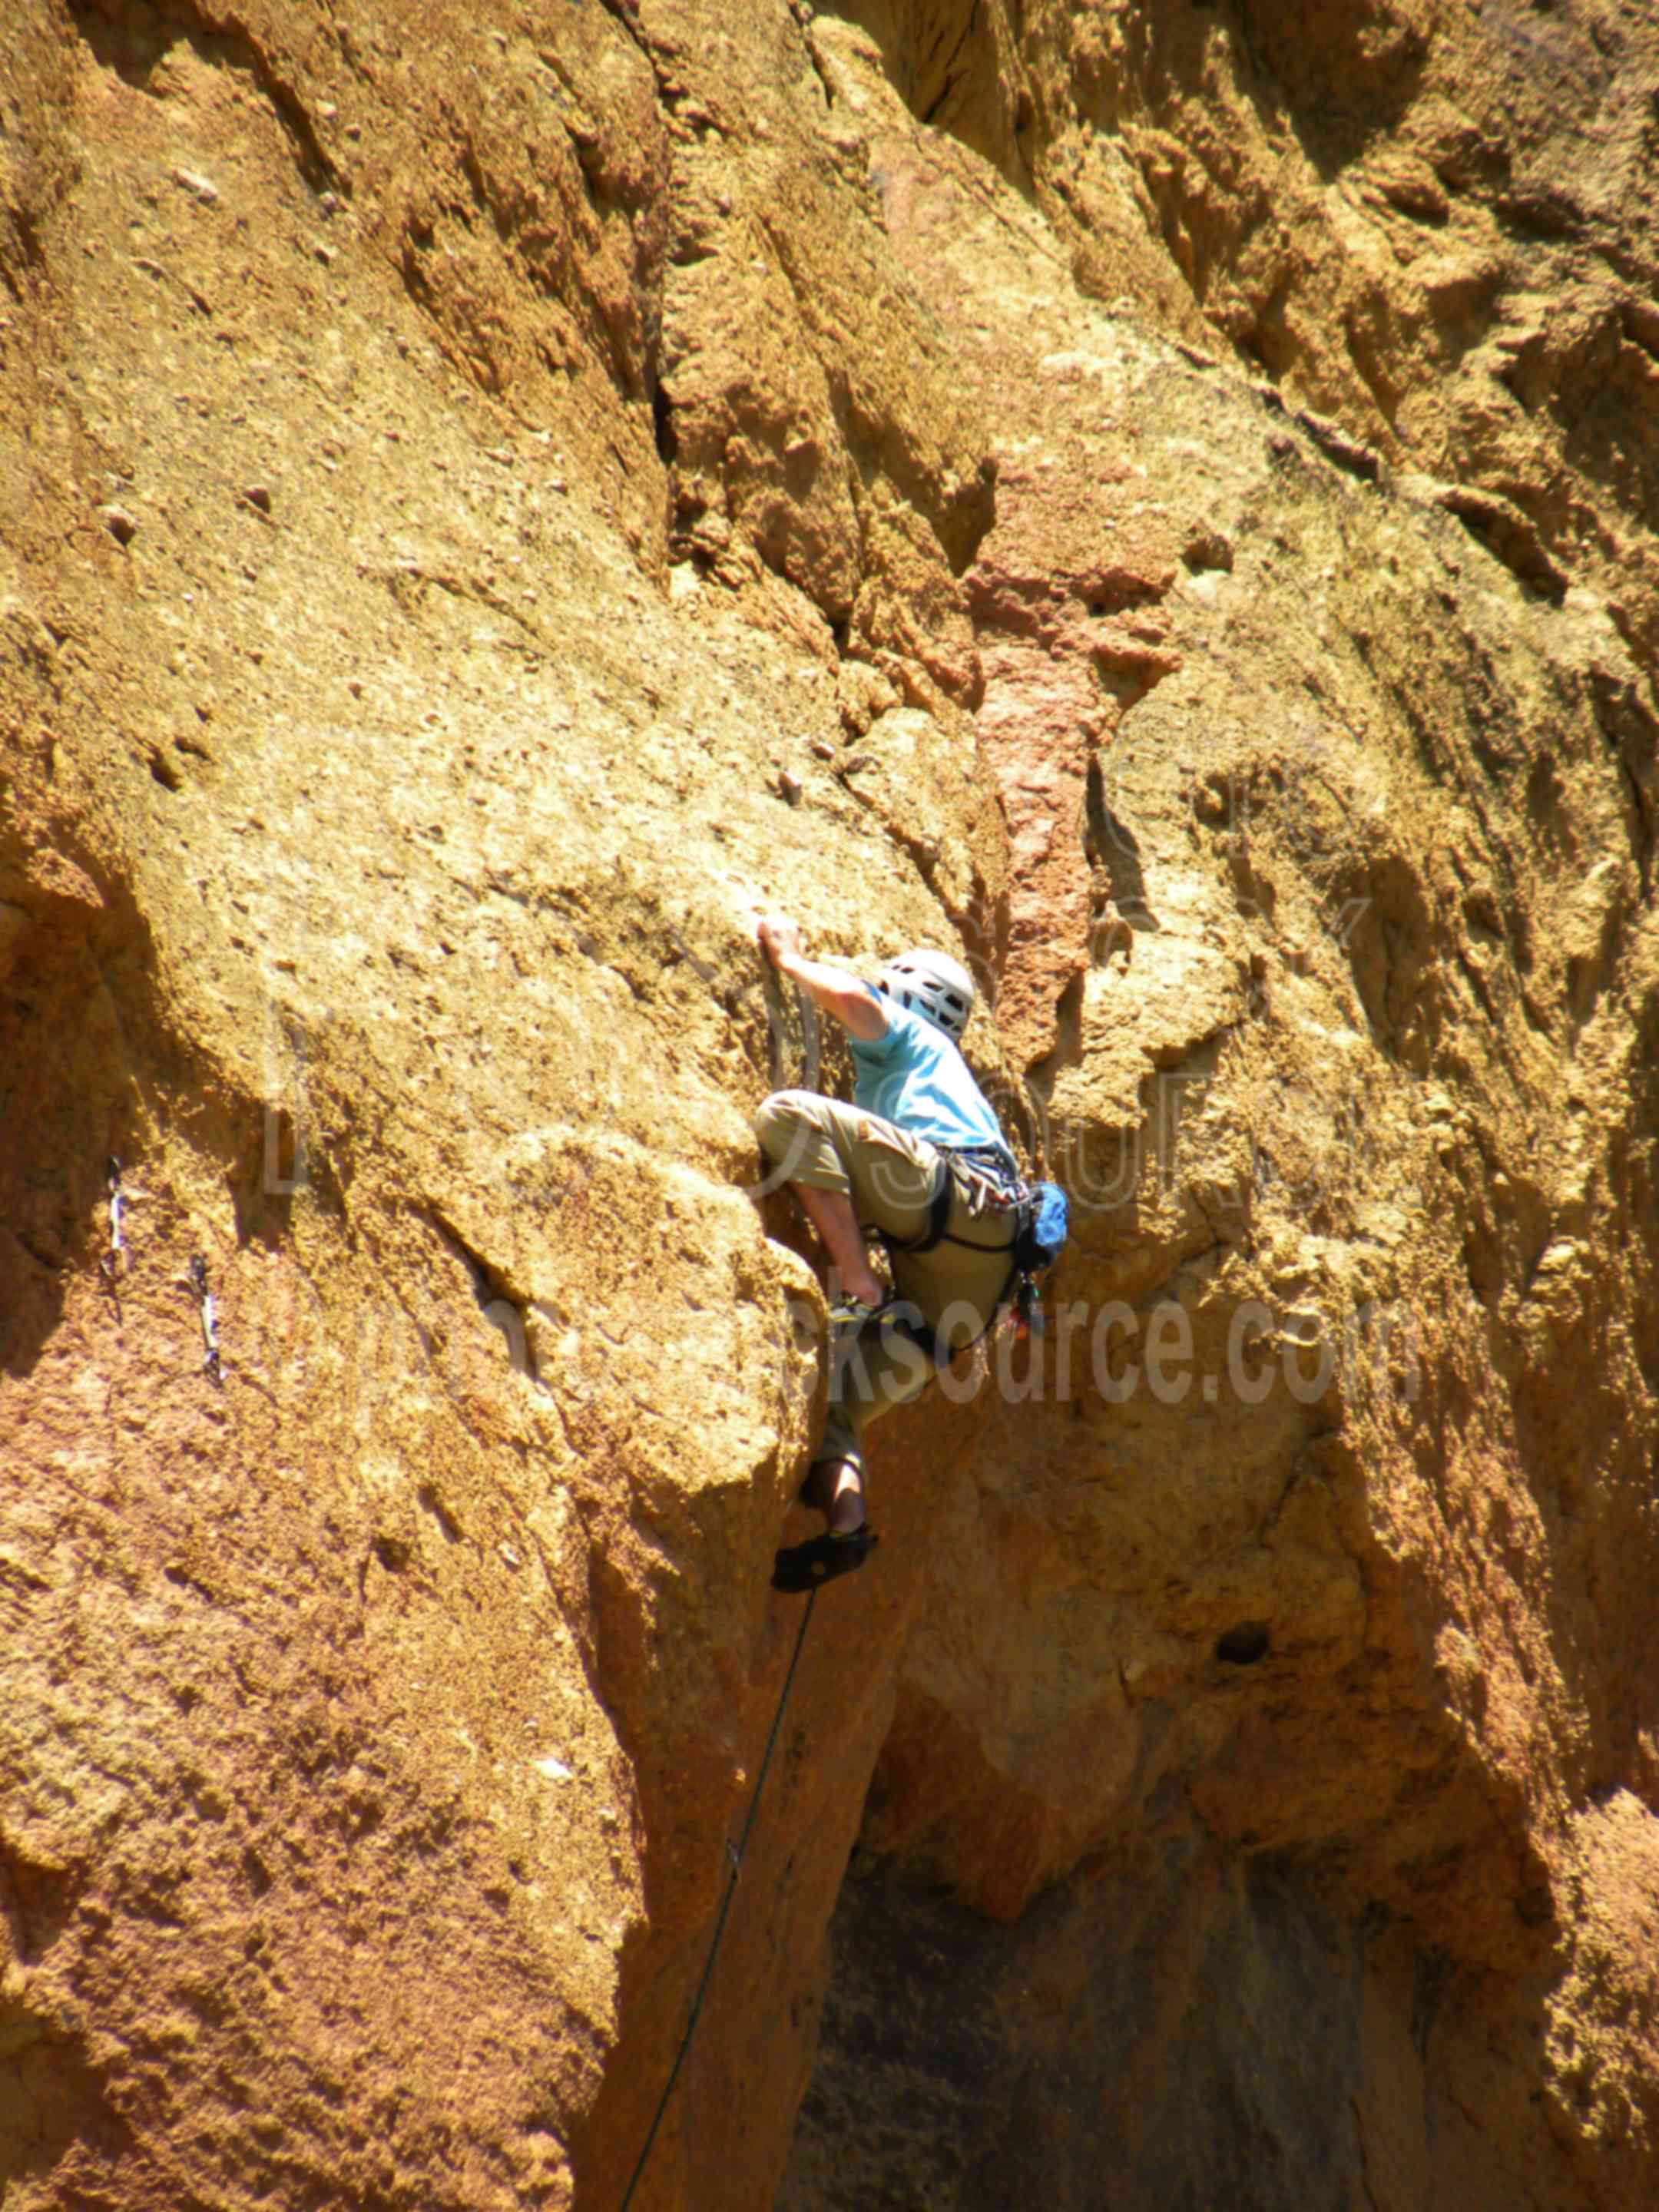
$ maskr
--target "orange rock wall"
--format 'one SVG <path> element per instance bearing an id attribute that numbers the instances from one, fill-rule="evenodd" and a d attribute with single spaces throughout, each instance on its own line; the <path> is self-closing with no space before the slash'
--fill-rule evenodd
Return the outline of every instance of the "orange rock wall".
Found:
<path id="1" fill-rule="evenodd" d="M 755 960 L 756 915 L 784 904 L 828 957 L 954 944 L 986 986 L 968 1050 L 1026 1151 L 1072 1189 L 1076 1233 L 1036 1351 L 1000 1341 L 872 1454 L 876 1559 L 818 1601 L 697 2038 L 635 2203 L 660 2207 L 1078 2204 L 1646 2205 L 1656 2179 L 1656 1165 L 1654 241 L 1644 193 L 1659 49 L 1642 9 L 1090 5 L 341 4 L 29 0 L 0 64 L 0 2174 L 19 2208 L 618 2204 L 676 2051 L 799 1620 L 766 1585 L 821 1412 L 823 1304 L 799 1217 L 762 1178 L 747 1116 L 769 1087 L 845 1077 L 836 1046 Z M 205 1369 L 199 1255 L 220 1356 Z"/>

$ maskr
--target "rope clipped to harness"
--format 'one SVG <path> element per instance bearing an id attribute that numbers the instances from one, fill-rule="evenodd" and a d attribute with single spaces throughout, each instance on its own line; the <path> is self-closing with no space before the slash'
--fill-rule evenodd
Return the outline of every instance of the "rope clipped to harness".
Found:
<path id="1" fill-rule="evenodd" d="M 817 1597 L 816 1587 L 810 1591 L 744 1820 L 736 1844 L 726 1843 L 731 1870 L 685 2028 L 645 2141 L 619 2206 L 619 2212 L 628 2212 L 649 2159 L 657 2135 L 693 2039 L 706 1997 L 748 1844 L 773 1756 Z"/>

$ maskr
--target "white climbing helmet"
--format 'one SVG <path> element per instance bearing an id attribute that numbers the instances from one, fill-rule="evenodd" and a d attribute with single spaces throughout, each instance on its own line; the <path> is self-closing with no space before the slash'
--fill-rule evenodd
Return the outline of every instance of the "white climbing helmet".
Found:
<path id="1" fill-rule="evenodd" d="M 934 1022 L 956 1042 L 961 1039 L 975 1003 L 975 985 L 965 968 L 947 955 L 919 948 L 887 963 L 878 977 L 878 988 L 905 1007 Z"/>

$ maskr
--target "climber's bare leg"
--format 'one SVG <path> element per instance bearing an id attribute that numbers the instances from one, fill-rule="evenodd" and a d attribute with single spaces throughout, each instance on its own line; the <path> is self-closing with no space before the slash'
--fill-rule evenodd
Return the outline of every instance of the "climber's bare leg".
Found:
<path id="1" fill-rule="evenodd" d="M 851 1534 L 863 1525 L 866 1519 L 866 1504 L 861 1467 L 854 1461 L 844 1461 L 833 1464 L 835 1488 L 829 1512 L 830 1528 L 837 1534 Z"/>
<path id="2" fill-rule="evenodd" d="M 801 1182 L 790 1184 L 821 1240 L 847 1293 L 866 1304 L 878 1304 L 884 1294 L 880 1280 L 872 1268 L 866 1243 L 851 1197 L 844 1194 L 828 1192 Z"/>
<path id="3" fill-rule="evenodd" d="M 844 1458 L 822 1460 L 811 1467 L 805 1489 L 807 1502 L 816 1510 L 824 1513 L 833 1532 L 848 1534 L 864 1524 L 866 1511 L 862 1470 L 857 1461 Z"/>

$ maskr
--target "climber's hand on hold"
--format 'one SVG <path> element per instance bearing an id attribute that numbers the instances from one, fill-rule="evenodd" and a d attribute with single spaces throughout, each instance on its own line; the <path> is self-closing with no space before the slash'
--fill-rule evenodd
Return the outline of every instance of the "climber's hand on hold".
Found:
<path id="1" fill-rule="evenodd" d="M 799 958 L 800 938 L 799 927 L 788 915 L 774 913 L 764 917 L 759 924 L 757 934 L 763 953 L 774 966 L 782 969 L 789 960 Z"/>
<path id="2" fill-rule="evenodd" d="M 790 917 L 771 914 L 758 925 L 757 936 L 763 951 L 777 970 L 805 990 L 819 1011 L 829 1015 L 860 1040 L 873 1041 L 886 1034 L 887 1016 L 878 996 L 856 974 L 836 964 L 808 959 L 801 951 L 799 927 Z"/>

